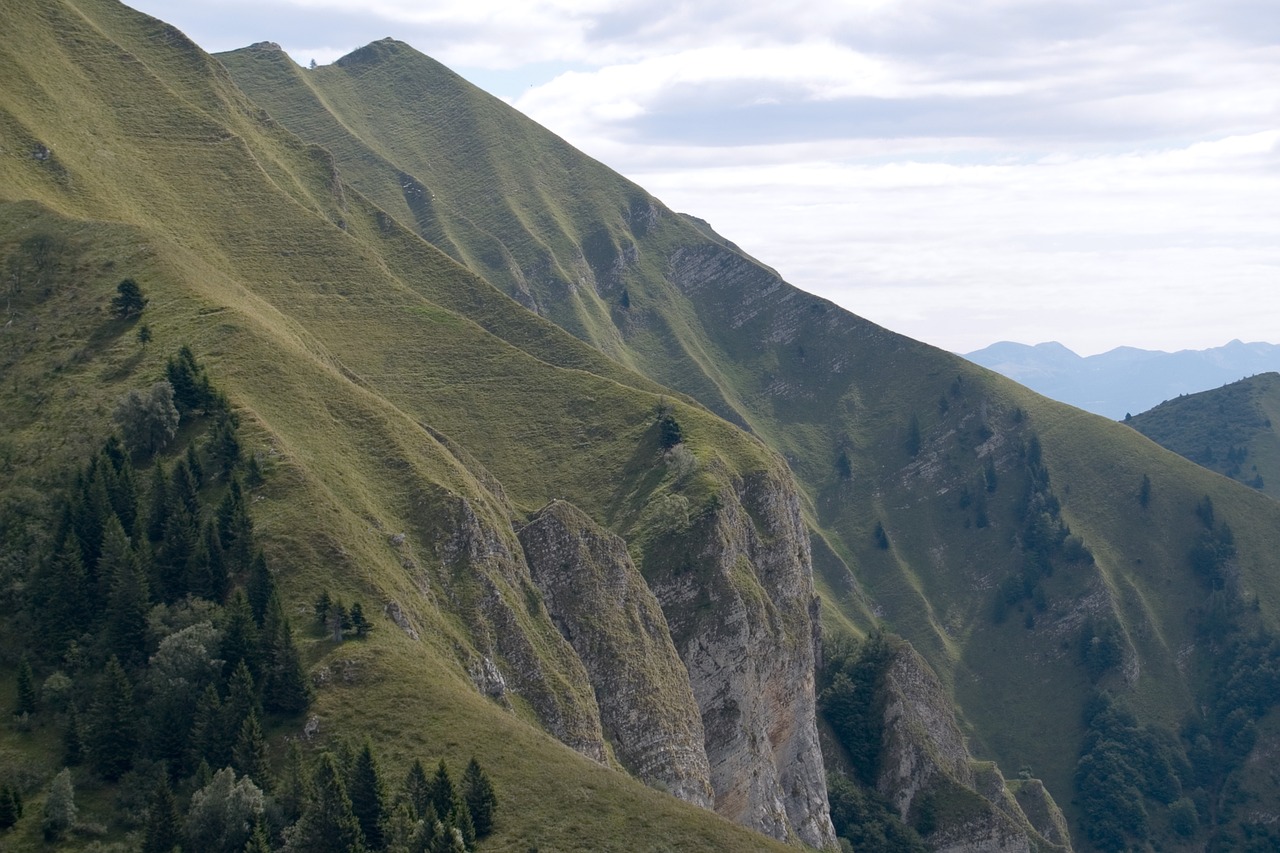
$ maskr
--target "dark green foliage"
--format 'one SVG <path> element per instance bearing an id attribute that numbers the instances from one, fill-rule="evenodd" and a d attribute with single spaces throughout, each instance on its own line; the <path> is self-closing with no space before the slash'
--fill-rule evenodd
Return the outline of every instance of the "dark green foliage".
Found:
<path id="1" fill-rule="evenodd" d="M 1087 731 L 1074 777 L 1075 788 L 1086 836 L 1092 845 L 1101 850 L 1123 850 L 1132 843 L 1145 841 L 1150 833 L 1148 804 L 1166 806 L 1182 796 L 1182 778 L 1191 771 L 1174 738 L 1162 730 L 1139 724 L 1131 711 L 1105 694 L 1099 694 L 1086 710 Z"/>
<path id="2" fill-rule="evenodd" d="M 148 324 L 141 324 L 138 328 L 135 336 L 140 346 L 144 351 L 153 338 L 153 334 L 151 328 Z"/>
<path id="3" fill-rule="evenodd" d="M 179 411 L 175 405 L 174 392 L 169 382 L 161 381 L 152 385 L 146 394 L 133 388 L 120 399 L 113 414 L 115 421 L 119 425 L 125 442 L 132 452 L 141 456 L 148 456 L 165 447 L 176 433 L 179 421 Z"/>
<path id="4" fill-rule="evenodd" d="M 262 792 L 247 778 L 237 779 L 234 769 L 225 767 L 213 774 L 209 782 L 192 795 L 185 822 L 185 830 L 191 849 L 216 853 L 241 853 L 263 816 L 265 803 Z"/>
<path id="5" fill-rule="evenodd" d="M 237 589 L 229 601 L 225 609 L 222 622 L 223 638 L 219 654 L 225 662 L 224 671 L 230 676 L 243 661 L 251 675 L 260 676 L 259 643 L 258 629 L 246 596 L 242 590 Z"/>
<path id="6" fill-rule="evenodd" d="M 265 673 L 262 695 L 264 708 L 272 713 L 295 714 L 305 710 L 310 701 L 310 687 L 287 619 L 280 604 L 278 595 L 273 591 L 268 602 L 261 635 Z"/>
<path id="7" fill-rule="evenodd" d="M 173 401 L 179 412 L 184 417 L 193 412 L 200 410 L 210 411 L 219 408 L 219 396 L 214 390 L 202 366 L 198 364 L 190 348 L 184 344 L 175 357 L 171 357 L 166 364 L 166 379 L 172 387 Z"/>
<path id="8" fill-rule="evenodd" d="M 276 595 L 275 582 L 262 552 L 257 552 L 249 568 L 249 576 L 246 583 L 246 593 L 254 619 L 259 626 L 263 626 L 270 603 L 271 598 Z"/>
<path id="9" fill-rule="evenodd" d="M 22 816 L 23 806 L 20 792 L 14 787 L 5 784 L 0 786 L 0 830 L 12 828 Z"/>
<path id="10" fill-rule="evenodd" d="M 149 300 L 144 297 L 138 284 L 132 279 L 126 278 L 117 285 L 117 295 L 113 297 L 110 304 L 112 312 L 117 318 L 125 319 L 137 316 L 141 314 Z"/>
<path id="11" fill-rule="evenodd" d="M 429 802 L 438 817 L 446 817 L 452 814 L 458 798 L 458 792 L 449 774 L 445 761 L 441 759 L 438 764 L 436 772 L 429 781 Z"/>
<path id="12" fill-rule="evenodd" d="M 263 791 L 268 791 L 272 788 L 269 768 L 267 746 L 259 721 L 257 712 L 251 709 L 240 725 L 232 753 L 232 767 L 243 776 L 250 779 Z"/>
<path id="13" fill-rule="evenodd" d="M 1170 804 L 1169 811 L 1170 826 L 1177 835 L 1183 838 L 1190 838 L 1198 832 L 1200 824 L 1198 812 L 1193 801 L 1186 796 Z"/>
<path id="14" fill-rule="evenodd" d="M 142 849 L 142 853 L 173 853 L 175 848 L 180 848 L 183 842 L 181 831 L 181 818 L 176 799 L 166 779 L 161 779 L 154 789 L 149 805 Z"/>
<path id="15" fill-rule="evenodd" d="M 474 757 L 468 763 L 463 779 L 463 794 L 477 838 L 487 837 L 493 831 L 493 821 L 497 806 L 497 797 L 488 777 Z"/>
<path id="16" fill-rule="evenodd" d="M 286 850 L 310 853 L 362 853 L 366 848 L 359 822 L 356 817 L 341 774 L 332 754 L 325 752 L 319 759 L 301 817 L 286 834 Z"/>
<path id="17" fill-rule="evenodd" d="M 93 768 L 106 780 L 117 781 L 132 765 L 140 744 L 139 720 L 134 701 L 134 689 L 120 662 L 113 655 L 107 665 L 97 689 L 90 713 L 89 734 L 89 752 Z"/>
<path id="18" fill-rule="evenodd" d="M 186 589 L 191 594 L 219 604 L 223 602 L 231 583 L 221 542 L 212 523 L 207 523 L 190 562 Z"/>
<path id="19" fill-rule="evenodd" d="M 81 548 L 74 531 L 68 530 L 61 544 L 51 556 L 39 562 L 30 586 L 30 609 L 41 648 L 48 654 L 60 654 L 89 627 L 95 616 L 91 607 L 95 590 L 90 589 L 90 578 L 81 559 Z"/>
<path id="20" fill-rule="evenodd" d="M 883 679 L 894 654 L 890 642 L 882 633 L 874 632 L 857 648 L 835 652 L 823 673 L 828 684 L 819 696 L 819 710 L 831 726 L 835 735 L 849 755 L 858 781 L 867 786 L 874 786 L 879 770 L 883 731 Z"/>
<path id="21" fill-rule="evenodd" d="M 862 787 L 843 777 L 833 774 L 828 777 L 828 793 L 832 822 L 838 836 L 848 842 L 859 853 L 924 853 L 928 850 L 914 829 L 903 824 L 888 801 L 873 788 Z"/>
<path id="22" fill-rule="evenodd" d="M 385 847 L 384 826 L 388 816 L 386 791 L 371 745 L 367 741 L 355 756 L 348 778 L 348 788 L 353 810 L 369 848 L 376 850 Z"/>
<path id="23" fill-rule="evenodd" d="M 1096 682 L 1104 675 L 1123 661 L 1123 636 L 1118 626 L 1109 621 L 1097 626 L 1093 620 L 1089 620 L 1082 626 L 1080 638 L 1080 661 L 1085 667 L 1091 679 Z"/>
<path id="24" fill-rule="evenodd" d="M 321 592 L 314 604 L 314 610 L 317 621 L 323 631 L 328 629 L 330 613 L 333 606 L 333 602 L 327 590 Z"/>
<path id="25" fill-rule="evenodd" d="M 888 550 L 890 543 L 886 532 L 881 521 L 877 521 L 874 533 L 874 539 L 878 548 L 882 550 Z"/>
<path id="26" fill-rule="evenodd" d="M 14 709 L 14 714 L 34 714 L 37 709 L 37 697 L 34 683 L 34 679 L 29 661 L 24 655 L 20 662 L 17 674 L 17 697 Z"/>
<path id="27" fill-rule="evenodd" d="M 63 756 L 63 765 L 70 767 L 79 766 L 84 760 L 84 742 L 82 725 L 77 708 L 73 702 L 68 712 L 62 736 Z"/>
<path id="28" fill-rule="evenodd" d="M 658 431 L 659 445 L 664 449 L 670 449 L 683 442 L 683 429 L 671 413 L 667 411 L 660 415 L 658 422 Z"/>
<path id="29" fill-rule="evenodd" d="M 836 469 L 838 475 L 841 480 L 851 480 L 853 473 L 851 461 L 846 450 L 842 449 L 836 458 Z"/>
<path id="30" fill-rule="evenodd" d="M 411 808 L 415 819 L 422 819 L 426 817 L 428 809 L 431 808 L 431 785 L 420 760 L 415 759 L 407 773 L 402 787 L 403 791 L 402 795 Z"/>
<path id="31" fill-rule="evenodd" d="M 207 450 L 211 464 L 214 468 L 214 473 L 224 476 L 229 475 L 241 462 L 241 450 L 236 428 L 234 416 L 229 413 L 216 420 L 211 428 Z"/>
<path id="32" fill-rule="evenodd" d="M 996 470 L 993 458 L 989 456 L 985 464 L 983 477 L 985 488 L 988 493 L 993 493 L 998 489 L 999 479 Z"/>
<path id="33" fill-rule="evenodd" d="M 357 638 L 363 638 L 367 636 L 372 626 L 364 616 L 362 605 L 358 602 L 354 602 L 351 607 L 349 615 L 351 625 Z"/>
<path id="34" fill-rule="evenodd" d="M 136 555 L 117 519 L 113 516 L 104 535 L 102 554 L 98 567 L 99 579 L 109 579 L 109 594 L 107 602 L 105 639 L 108 651 L 125 665 L 133 668 L 145 665 L 149 652 L 149 642 L 147 617 L 150 607 L 149 587 Z"/>
<path id="35" fill-rule="evenodd" d="M 922 441 L 920 424 L 917 415 L 912 414 L 908 422 L 904 447 L 909 456 L 915 458 L 919 453 L 921 449 Z"/>

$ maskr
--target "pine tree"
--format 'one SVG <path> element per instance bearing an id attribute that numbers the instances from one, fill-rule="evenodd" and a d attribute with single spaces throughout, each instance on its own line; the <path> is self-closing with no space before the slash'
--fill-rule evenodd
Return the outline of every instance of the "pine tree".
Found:
<path id="1" fill-rule="evenodd" d="M 107 601 L 106 626 L 107 649 L 128 666 L 141 668 L 147 661 L 149 641 L 147 617 L 150 607 L 150 598 L 146 579 L 138 564 L 137 558 L 118 520 L 113 515 L 107 527 L 102 548 L 102 557 L 99 563 L 99 575 L 109 578 L 110 583 Z"/>
<path id="2" fill-rule="evenodd" d="M 218 419 L 211 428 L 209 442 L 207 447 L 211 462 L 216 466 L 217 473 L 229 476 L 239 463 L 241 458 L 241 450 L 237 435 L 234 416 L 228 415 Z"/>
<path id="3" fill-rule="evenodd" d="M 253 832 L 243 849 L 242 853 L 271 853 L 271 849 L 269 837 L 264 820 L 260 817 L 254 827 Z"/>
<path id="4" fill-rule="evenodd" d="M 406 775 L 402 788 L 404 799 L 411 808 L 415 818 L 422 819 L 426 817 L 427 811 L 431 806 L 432 796 L 432 789 L 424 768 L 420 760 L 415 759 Z"/>
<path id="5" fill-rule="evenodd" d="M 29 661 L 24 655 L 20 662 L 17 675 L 17 700 L 15 704 L 14 712 L 19 715 L 25 714 L 30 715 L 36 713 L 37 707 L 37 696 L 34 684 L 34 678 Z"/>
<path id="6" fill-rule="evenodd" d="M 139 746 L 138 728 L 139 724 L 132 685 L 118 659 L 113 655 L 107 664 L 91 709 L 90 734 L 90 755 L 94 769 L 107 781 L 116 781 L 130 769 Z"/>
<path id="7" fill-rule="evenodd" d="M 267 605 L 261 636 L 262 657 L 264 661 L 264 673 L 262 699 L 264 708 L 272 713 L 295 714 L 307 709 L 311 698 L 310 687 L 287 618 L 284 613 L 277 593 L 273 590 Z"/>
<path id="8" fill-rule="evenodd" d="M 301 817 L 286 833 L 286 851 L 302 853 L 363 853 L 366 849 L 360 825 L 355 815 L 340 772 L 332 754 L 324 753 L 318 762 Z"/>
<path id="9" fill-rule="evenodd" d="M 39 641 L 46 654 L 60 654 L 96 620 L 89 604 L 94 597 L 89 588 L 89 577 L 82 562 L 81 548 L 75 533 L 68 527 L 51 557 L 39 563 L 28 588 L 30 596 L 29 607 Z"/>
<path id="10" fill-rule="evenodd" d="M 75 825 L 78 812 L 75 802 L 75 792 L 69 769 L 65 768 L 55 776 L 45 803 L 42 824 L 43 833 L 46 840 L 52 842 L 58 840 Z"/>
<path id="11" fill-rule="evenodd" d="M 161 541 L 163 537 L 169 510 L 169 500 L 167 480 L 161 461 L 157 458 L 153 467 L 147 502 L 146 530 L 148 539 L 154 543 Z"/>
<path id="12" fill-rule="evenodd" d="M 162 776 L 155 788 L 150 801 L 142 849 L 142 853 L 171 853 L 182 846 L 181 819 L 176 800 L 166 778 Z"/>
<path id="13" fill-rule="evenodd" d="M 111 299 L 110 306 L 113 314 L 120 319 L 127 319 L 138 316 L 143 312 L 149 300 L 143 296 L 140 286 L 132 279 L 126 278 L 117 285 L 117 295 Z"/>
<path id="14" fill-rule="evenodd" d="M 363 638 L 367 636 L 372 626 L 364 616 L 362 605 L 358 602 L 354 602 L 351 607 L 349 614 L 350 622 L 357 638 Z"/>
<path id="15" fill-rule="evenodd" d="M 263 626 L 271 597 L 275 594 L 276 590 L 274 579 L 269 569 L 264 556 L 260 550 L 255 556 L 250 567 L 249 574 L 246 584 L 246 592 L 255 621 L 259 626 Z"/>
<path id="16" fill-rule="evenodd" d="M 224 611 L 222 627 L 224 634 L 220 649 L 220 656 L 224 661 L 224 672 L 231 674 L 241 662 L 245 663 L 250 673 L 256 677 L 260 674 L 259 647 L 258 630 L 249 604 L 242 590 L 237 589 L 233 594 Z"/>
<path id="17" fill-rule="evenodd" d="M 289 745 L 275 794 L 276 801 L 280 807 L 285 822 L 291 823 L 297 820 L 302 813 L 306 800 L 309 781 L 303 759 L 301 748 L 295 739 Z"/>
<path id="18" fill-rule="evenodd" d="M 461 833 L 465 846 L 469 850 L 474 844 L 477 836 L 473 821 L 465 800 L 460 798 L 456 800 L 454 810 L 450 815 L 448 823 Z"/>
<path id="19" fill-rule="evenodd" d="M 255 550 L 252 521 L 248 513 L 239 478 L 232 480 L 217 510 L 217 521 L 219 535 L 223 549 L 228 558 L 229 570 L 232 574 L 250 569 Z"/>
<path id="20" fill-rule="evenodd" d="M 199 764 L 202 759 L 211 765 L 224 766 L 229 758 L 230 747 L 224 728 L 224 716 L 221 699 L 215 686 L 209 683 L 205 688 L 196 706 L 189 743 L 190 744 L 192 764 Z"/>
<path id="21" fill-rule="evenodd" d="M 188 443 L 185 457 L 185 461 L 194 483 L 197 490 L 204 485 L 204 470 L 194 443 Z"/>
<path id="22" fill-rule="evenodd" d="M 242 723 L 232 753 L 232 766 L 244 776 L 252 779 L 257 786 L 265 792 L 270 792 L 271 786 L 266 742 L 259 721 L 257 713 L 251 710 Z"/>
<path id="23" fill-rule="evenodd" d="M 229 681 L 228 694 L 222 706 L 222 731 L 227 744 L 234 745 L 244 723 L 251 716 L 262 717 L 262 710 L 255 689 L 254 681 L 246 663 L 243 659 L 237 665 Z"/>
<path id="24" fill-rule="evenodd" d="M 329 618 L 333 606 L 333 602 L 327 590 L 323 590 L 317 599 L 314 605 L 314 610 L 318 623 L 323 630 L 328 630 Z"/>
<path id="25" fill-rule="evenodd" d="M 0 829 L 7 829 L 15 825 L 21 816 L 21 801 L 20 796 L 16 790 L 5 784 L 0 787 Z"/>
<path id="26" fill-rule="evenodd" d="M 348 789 L 354 813 L 358 820 L 367 843 L 372 850 L 379 850 L 385 846 L 383 825 L 387 817 L 385 788 L 370 744 L 367 740 L 354 760 L 350 771 Z"/>
<path id="27" fill-rule="evenodd" d="M 207 523 L 190 563 L 189 576 L 186 586 L 188 591 L 192 594 L 220 604 L 224 601 L 230 585 L 230 580 L 220 539 L 213 523 Z"/>
<path id="28" fill-rule="evenodd" d="M 77 707 L 73 702 L 67 714 L 66 726 L 63 731 L 62 742 L 64 755 L 63 760 L 64 765 L 71 767 L 78 766 L 82 763 L 84 756 L 84 749 L 82 725 Z"/>
<path id="29" fill-rule="evenodd" d="M 430 802 L 437 815 L 442 818 L 446 818 L 453 813 L 455 804 L 458 799 L 458 792 L 451 779 L 444 759 L 440 759 L 437 769 L 429 783 L 430 797 Z"/>
<path id="30" fill-rule="evenodd" d="M 464 772 L 463 783 L 463 795 L 469 809 L 474 826 L 476 837 L 481 838 L 487 837 L 493 830 L 493 819 L 497 806 L 497 798 L 489 778 L 473 756 Z"/>

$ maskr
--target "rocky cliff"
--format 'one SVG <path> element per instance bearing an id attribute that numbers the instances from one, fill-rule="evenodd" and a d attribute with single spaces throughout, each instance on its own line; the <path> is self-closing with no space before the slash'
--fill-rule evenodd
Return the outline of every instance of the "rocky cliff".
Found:
<path id="1" fill-rule="evenodd" d="M 588 516 L 565 501 L 555 501 L 537 513 L 518 533 L 526 558 L 553 621 L 582 660 L 594 690 L 605 732 L 621 764 L 638 777 L 692 803 L 710 808 L 713 798 L 702 723 L 685 668 L 674 648 L 663 611 L 629 556 L 623 540 L 596 525 Z"/>
<path id="2" fill-rule="evenodd" d="M 816 623 L 809 540 L 800 516 L 797 494 L 783 473 L 769 471 L 739 480 L 719 492 L 685 530 L 673 532 L 645 555 L 644 572 L 665 613 L 675 645 L 685 663 L 702 718 L 717 813 L 779 839 L 796 837 L 811 845 L 825 848 L 836 843 L 827 801 L 824 767 L 817 737 L 814 685 Z"/>
<path id="3" fill-rule="evenodd" d="M 877 785 L 904 821 L 916 826 L 931 848 L 942 853 L 1025 853 L 1029 851 L 1067 851 L 1071 849 L 1063 815 L 1041 784 L 1030 779 L 1020 784 L 1023 795 L 1017 798 L 994 763 L 973 761 L 956 721 L 954 708 L 931 668 L 907 643 L 898 642 L 883 679 L 885 692 L 881 762 Z M 1036 819 L 1033 823 L 1022 807 L 1033 804 Z"/>

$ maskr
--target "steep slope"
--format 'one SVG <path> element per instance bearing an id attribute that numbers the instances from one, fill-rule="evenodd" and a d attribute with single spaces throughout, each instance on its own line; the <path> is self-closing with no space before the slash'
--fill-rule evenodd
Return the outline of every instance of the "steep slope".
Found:
<path id="1" fill-rule="evenodd" d="M 758 441 L 538 319 L 407 231 L 346 183 L 328 152 L 299 142 L 236 89 L 220 66 L 171 28 L 105 0 L 43 4 L 37 14 L 7 2 L 1 45 L 0 247 L 10 268 L 25 271 L 10 290 L 3 412 L 6 439 L 5 506 L 37 527 L 50 521 L 49 489 L 110 431 L 110 410 L 123 391 L 154 381 L 166 356 L 188 342 L 230 398 L 272 474 L 257 513 L 290 611 L 306 612 L 319 589 L 382 603 L 388 618 L 358 650 L 311 637 L 306 650 L 321 681 L 315 712 L 323 743 L 374 732 L 396 766 L 431 745 L 460 765 L 472 751 L 490 766 L 508 804 L 495 844 L 570 849 L 633 849 L 640 843 L 683 849 L 768 849 L 771 843 L 569 753 L 537 731 L 541 727 L 595 762 L 616 765 L 583 660 L 550 618 L 514 529 L 519 518 L 561 495 L 625 535 L 640 562 L 683 541 L 700 522 L 750 543 L 795 520 L 796 492 L 782 462 Z M 824 844 L 831 836 L 812 710 L 813 635 L 809 554 L 797 548 L 781 555 L 734 553 L 733 573 L 713 573 L 719 594 L 747 600 L 781 585 L 791 597 L 737 614 L 772 670 L 745 679 L 727 671 L 685 681 L 687 718 L 711 715 L 731 699 L 759 700 L 738 710 L 745 731 L 794 730 L 741 755 L 728 734 L 708 739 L 711 779 L 731 802 L 730 816 L 773 835 Z M 103 314 L 114 283 L 126 274 L 144 285 L 151 343 L 134 343 L 131 324 Z M 737 512 L 745 482 L 766 482 L 781 514 Z M 686 636 L 718 633 L 724 616 L 675 607 Z M 658 445 L 658 412 L 678 421 L 685 434 L 674 457 Z M 40 764 L 42 746 L 20 739 L 8 745 Z M 547 779 L 576 781 L 549 795 Z M 737 803 L 744 786 L 758 799 Z"/>
<path id="2" fill-rule="evenodd" d="M 800 483 L 826 625 L 857 633 L 882 620 L 919 650 L 957 701 L 976 753 L 1010 767 L 1031 767 L 1080 828 L 1095 819 L 1070 803 L 1078 796 L 1076 768 L 1090 742 L 1083 712 L 1099 688 L 1127 695 L 1143 723 L 1174 731 L 1207 700 L 1223 645 L 1205 633 L 1213 612 L 1225 614 L 1230 635 L 1276 629 L 1278 509 L 1273 502 L 1182 461 L 1122 426 L 1052 402 L 962 359 L 898 336 L 793 288 L 695 221 L 674 212 L 402 43 L 378 42 L 327 68 L 301 73 L 280 52 L 261 46 L 221 57 L 241 86 L 304 138 L 327 143 L 343 127 L 334 155 L 371 198 L 433 197 L 430 219 L 399 207 L 405 223 L 573 334 L 750 430 L 785 458 Z M 1208 496 L 1235 533 L 1235 551 L 1205 577 L 1191 556 L 1203 543 L 1195 508 Z M 445 222 L 480 223 L 508 249 L 501 263 L 480 259 L 492 246 Z M 1169 832 L 1162 816 L 1153 828 L 1135 826 L 1133 840 Z M 1152 482 L 1155 498 L 1145 505 L 1137 499 L 1144 476 Z"/>
<path id="3" fill-rule="evenodd" d="M 1126 419 L 1125 423 L 1168 449 L 1201 465 L 1259 490 L 1273 497 L 1280 497 L 1280 439 L 1272 425 L 1274 419 L 1280 417 L 1280 374 L 1272 372 L 1251 377 L 1214 389 L 1171 399 L 1150 410 Z"/>
<path id="4" fill-rule="evenodd" d="M 966 359 L 991 369 L 1052 398 L 1113 419 L 1121 419 L 1127 414 L 1145 411 L 1163 401 L 1209 389 L 1244 376 L 1280 369 L 1280 345 L 1260 342 L 1246 343 L 1236 340 L 1223 346 L 1202 350 L 1184 350 L 1170 353 L 1123 347 L 1083 358 L 1055 341 L 1032 346 L 1003 341 L 964 355 Z"/>

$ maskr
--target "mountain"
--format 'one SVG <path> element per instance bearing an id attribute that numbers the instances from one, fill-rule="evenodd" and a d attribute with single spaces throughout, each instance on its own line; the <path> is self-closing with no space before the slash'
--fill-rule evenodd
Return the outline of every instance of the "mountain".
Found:
<path id="1" fill-rule="evenodd" d="M 1262 342 L 1246 343 L 1236 340 L 1220 347 L 1203 350 L 1184 350 L 1172 353 L 1124 347 L 1084 358 L 1058 343 L 1043 343 L 1032 346 L 1003 341 L 965 355 L 967 359 L 998 372 L 1052 398 L 1113 419 L 1148 410 L 1163 401 L 1220 386 L 1243 377 L 1280 369 L 1280 346 Z"/>
<path id="2" fill-rule="evenodd" d="M 1280 441 L 1272 424 L 1274 419 L 1280 420 L 1280 373 L 1264 373 L 1211 390 L 1177 397 L 1150 410 L 1126 419 L 1125 423 L 1165 447 L 1199 464 L 1275 497 L 1280 497 Z"/>
<path id="3" fill-rule="evenodd" d="M 268 43 L 211 58 L 170 27 L 107 0 L 54 0 L 33 13 L 1 0 L 11 26 L 0 39 L 0 249 L 10 283 L 0 407 L 7 619 L 0 623 L 7 695 L 24 695 L 21 661 L 87 706 L 107 682 L 63 649 L 30 643 L 46 581 L 69 582 L 60 494 L 78 494 L 70 520 L 107 509 L 89 467 L 129 393 L 154 388 L 186 344 L 227 403 L 249 457 L 263 472 L 247 506 L 315 694 L 305 716 L 268 719 L 272 761 L 283 774 L 288 741 L 315 757 L 320 780 L 367 736 L 394 780 L 419 757 L 461 768 L 473 755 L 491 773 L 501 809 L 481 849 L 778 849 L 785 840 L 832 847 L 837 831 L 867 847 L 873 830 L 935 849 L 1111 849 L 1149 841 L 1173 848 L 1265 838 L 1276 784 L 1260 767 L 1279 736 L 1273 716 L 1279 504 L 1172 454 L 1127 427 L 1051 401 L 974 364 L 888 331 L 788 285 L 769 268 L 401 42 L 379 41 L 328 67 L 305 71 Z M 68 709 L 46 706 L 0 737 L 0 759 L 36 814 L 47 804 Z M 111 841 L 139 831 L 138 791 L 149 752 L 126 783 L 78 771 L 89 817 Z M 233 626 L 234 596 L 204 629 L 199 607 L 157 595 L 142 655 Z M 155 459 L 138 450 L 138 482 L 214 452 L 216 394 Z M 342 624 L 312 627 L 319 593 L 375 615 L 369 636 L 343 640 Z M 172 555 L 121 525 L 106 553 L 136 553 L 158 584 Z M 126 277 L 149 299 L 139 318 L 109 307 Z M 123 628 L 82 627 L 99 665 Z M 132 671 L 149 709 L 158 695 L 150 669 Z M 40 844 L 35 820 L 14 827 L 24 849 Z M 218 480 L 200 488 L 215 505 L 231 488 Z M 198 771 L 174 780 L 186 798 Z"/>

